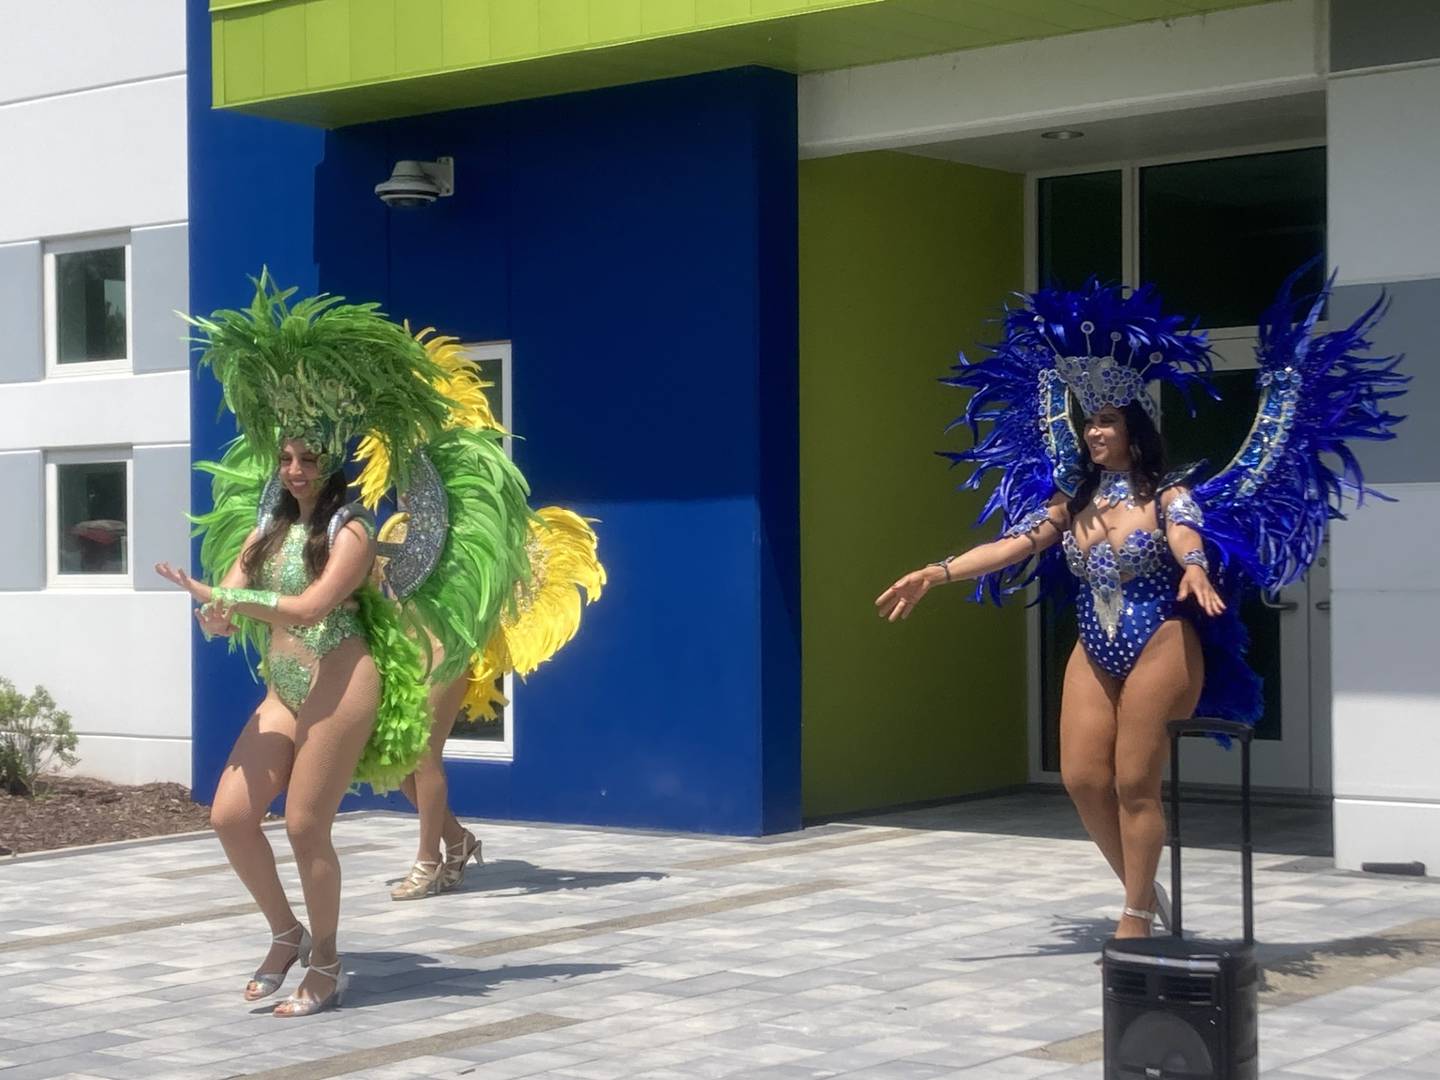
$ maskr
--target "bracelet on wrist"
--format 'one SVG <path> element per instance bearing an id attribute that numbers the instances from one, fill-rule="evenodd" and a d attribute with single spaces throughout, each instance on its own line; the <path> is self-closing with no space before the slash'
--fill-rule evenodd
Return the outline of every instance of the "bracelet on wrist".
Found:
<path id="1" fill-rule="evenodd" d="M 953 555 L 949 555 L 943 559 L 932 563 L 931 565 L 941 568 L 944 574 L 944 583 L 948 584 L 953 581 L 952 575 L 949 568 L 949 563 L 957 557 Z"/>
<path id="2" fill-rule="evenodd" d="M 1210 568 L 1208 559 L 1203 549 L 1198 548 L 1187 552 L 1183 555 L 1182 563 L 1187 566 L 1197 566 L 1208 574 Z"/>
<path id="3" fill-rule="evenodd" d="M 247 603 L 272 609 L 278 606 L 278 593 L 271 591 L 242 588 L 217 587 L 212 592 L 212 603 L 218 602 L 231 606 Z"/>

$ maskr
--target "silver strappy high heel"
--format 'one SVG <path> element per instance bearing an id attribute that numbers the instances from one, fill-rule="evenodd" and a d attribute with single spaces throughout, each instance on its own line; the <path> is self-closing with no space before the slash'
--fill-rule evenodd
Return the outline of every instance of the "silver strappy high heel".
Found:
<path id="1" fill-rule="evenodd" d="M 441 891 L 448 891 L 458 888 L 463 882 L 468 862 L 473 859 L 477 866 L 484 865 L 481 852 L 482 842 L 466 829 L 460 843 L 454 853 L 447 845 L 443 868 Z"/>
<path id="2" fill-rule="evenodd" d="M 265 972 L 257 970 L 248 984 L 243 995 L 247 1002 L 258 1001 L 274 994 L 281 987 L 290 969 L 298 960 L 303 968 L 309 966 L 312 944 L 311 937 L 302 924 L 297 923 L 288 930 L 272 937 L 272 944 L 288 946 L 295 949 L 295 953 L 279 972 Z M 298 941 L 289 940 L 298 929 L 300 935 Z"/>
<path id="3" fill-rule="evenodd" d="M 408 874 L 391 892 L 392 900 L 398 901 L 419 899 L 434 894 L 438 894 L 443 888 L 444 864 L 439 862 L 416 861 Z"/>
<path id="4" fill-rule="evenodd" d="M 1158 918 L 1163 929 L 1168 933 L 1172 928 L 1172 909 L 1167 893 L 1157 880 L 1153 885 L 1155 914 Z"/>
<path id="5" fill-rule="evenodd" d="M 279 1018 L 292 1018 L 312 1015 L 331 1008 L 339 1007 L 348 988 L 348 975 L 341 969 L 341 960 L 338 956 L 332 964 L 323 965 L 317 964 L 311 966 L 311 972 L 317 972 L 332 980 L 334 984 L 332 990 L 326 997 L 319 999 L 300 996 L 298 990 L 276 1006 L 273 1015 Z"/>

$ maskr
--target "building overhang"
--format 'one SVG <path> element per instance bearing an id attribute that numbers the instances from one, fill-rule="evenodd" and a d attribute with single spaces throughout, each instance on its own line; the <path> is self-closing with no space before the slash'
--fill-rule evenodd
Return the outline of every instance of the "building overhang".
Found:
<path id="1" fill-rule="evenodd" d="M 338 126 L 753 65 L 804 74 L 1241 7 L 1268 0 L 210 0 L 214 107 L 326 127 Z"/>

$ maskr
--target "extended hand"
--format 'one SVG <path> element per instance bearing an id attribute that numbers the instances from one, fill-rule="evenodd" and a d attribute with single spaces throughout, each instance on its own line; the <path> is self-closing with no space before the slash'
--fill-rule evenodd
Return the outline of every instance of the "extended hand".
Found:
<path id="1" fill-rule="evenodd" d="M 209 602 L 212 597 L 210 587 L 191 578 L 185 570 L 178 568 L 172 567 L 167 563 L 158 563 L 155 567 L 157 574 L 188 592 L 195 599 L 202 604 Z"/>
<path id="2" fill-rule="evenodd" d="M 1197 565 L 1186 567 L 1176 596 L 1179 602 L 1193 597 L 1203 612 L 1211 616 L 1218 616 L 1226 610 L 1226 604 L 1214 588 L 1204 568 Z"/>
<path id="3" fill-rule="evenodd" d="M 236 629 L 230 618 L 230 606 L 217 602 L 212 602 L 195 609 L 195 616 L 203 632 L 207 637 L 230 636 Z"/>
<path id="4" fill-rule="evenodd" d="M 944 573 L 933 566 L 909 573 L 898 580 L 878 597 L 875 602 L 879 615 L 891 622 L 908 618 L 920 600 L 937 583 L 936 574 Z"/>

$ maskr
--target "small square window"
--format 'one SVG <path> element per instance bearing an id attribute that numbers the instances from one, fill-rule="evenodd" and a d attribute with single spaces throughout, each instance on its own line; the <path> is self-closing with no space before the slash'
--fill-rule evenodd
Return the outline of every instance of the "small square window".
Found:
<path id="1" fill-rule="evenodd" d="M 50 535 L 49 556 L 51 582 L 62 584 L 127 584 L 131 573 L 130 556 L 130 462 L 126 453 L 91 453 L 87 458 L 67 454 L 50 461 L 48 482 Z"/>
<path id="2" fill-rule="evenodd" d="M 45 291 L 47 367 L 50 375 L 85 375 L 129 371 L 131 330 L 128 239 L 123 236 L 53 243 L 47 246 Z"/>
<path id="3" fill-rule="evenodd" d="M 67 364 L 124 359 L 127 355 L 127 320 L 125 250 L 121 247 L 56 255 L 56 298 L 57 364 Z"/>

